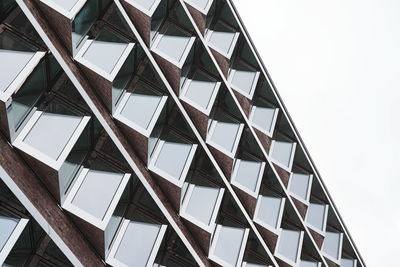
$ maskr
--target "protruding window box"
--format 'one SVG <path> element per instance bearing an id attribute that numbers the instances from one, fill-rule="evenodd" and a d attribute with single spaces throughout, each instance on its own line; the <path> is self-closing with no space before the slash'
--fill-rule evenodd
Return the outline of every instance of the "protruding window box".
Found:
<path id="1" fill-rule="evenodd" d="M 300 260 L 301 251 L 303 242 L 304 232 L 299 230 L 281 229 L 278 240 L 274 255 L 281 260 L 293 266 L 297 266 Z"/>
<path id="2" fill-rule="evenodd" d="M 218 21 L 217 23 L 210 28 L 206 30 L 205 37 L 207 44 L 210 48 L 224 57 L 228 60 L 230 60 L 235 49 L 240 33 L 230 26 L 222 21 Z"/>
<path id="3" fill-rule="evenodd" d="M 240 266 L 243 267 L 270 267 L 270 265 L 257 264 L 251 263 L 244 261 L 242 265 Z"/>
<path id="4" fill-rule="evenodd" d="M 12 144 L 23 152 L 25 158 L 35 170 L 57 200 L 61 201 L 70 183 L 74 171 L 80 164 L 83 159 L 85 146 L 89 146 L 86 134 L 82 135 L 91 117 L 78 114 L 66 113 L 64 106 L 57 104 L 53 104 L 56 106 L 49 106 L 46 111 L 42 111 L 36 110 L 13 142 Z M 74 148 L 77 143 L 79 152 L 75 153 Z M 82 142 L 77 141 L 82 136 Z M 57 111 L 52 110 L 54 107 Z"/>
<path id="5" fill-rule="evenodd" d="M 118 203 L 129 180 L 131 174 L 127 174 L 110 171 L 98 170 L 86 168 L 82 168 L 78 174 L 62 205 L 63 208 L 72 214 L 77 224 L 83 229 L 91 233 L 88 237 L 101 255 L 105 255 L 105 231 Z"/>
<path id="6" fill-rule="evenodd" d="M 107 264 L 114 266 L 128 267 L 131 266 L 153 266 L 158 252 L 166 231 L 168 225 L 152 223 L 140 220 L 132 220 L 124 219 L 110 250 L 110 252 L 106 260 Z"/>
<path id="7" fill-rule="evenodd" d="M 322 267 L 322 263 L 320 262 L 311 261 L 305 260 L 300 260 L 300 262 L 299 267 Z"/>
<path id="8" fill-rule="evenodd" d="M 274 132 L 275 127 L 279 111 L 279 109 L 273 106 L 266 103 L 261 102 L 254 105 L 252 106 L 250 110 L 249 116 L 249 120 L 252 126 L 253 127 L 260 131 L 269 137 L 272 137 Z"/>
<path id="9" fill-rule="evenodd" d="M 260 188 L 265 167 L 265 162 L 253 161 L 248 160 L 236 159 L 234 165 L 233 172 L 231 178 L 231 184 L 240 189 L 255 198 L 258 198 L 258 193 Z"/>
<path id="10" fill-rule="evenodd" d="M 279 234 L 285 205 L 285 198 L 276 197 L 272 196 L 267 196 L 259 195 L 254 215 L 254 222 L 255 222 L 264 228 L 277 235 Z"/>
<path id="11" fill-rule="evenodd" d="M 260 75 L 260 72 L 255 69 L 249 65 L 239 60 L 229 71 L 228 78 L 228 82 L 230 85 L 230 87 L 243 96 L 250 100 L 252 100 Z"/>
<path id="12" fill-rule="evenodd" d="M 16 218 L 0 215 L 0 265 L 2 265 L 18 240 L 29 221 L 28 219 L 22 218 Z"/>
<path id="13" fill-rule="evenodd" d="M 269 155 L 274 163 L 280 167 L 281 168 L 288 172 L 291 172 L 292 167 L 295 154 L 296 147 L 296 143 L 289 141 L 287 141 L 273 140 L 271 146 L 269 153 Z"/>
<path id="14" fill-rule="evenodd" d="M 329 260 L 339 265 L 340 265 L 341 257 L 342 253 L 343 233 L 338 232 L 334 232 L 326 231 L 324 241 L 322 247 L 322 254 Z"/>
<path id="15" fill-rule="evenodd" d="M 356 259 L 342 258 L 340 264 L 341 267 L 357 267 L 357 261 Z"/>
<path id="16" fill-rule="evenodd" d="M 326 204 L 310 203 L 307 210 L 307 214 L 305 220 L 307 224 L 307 226 L 315 232 L 323 236 L 325 235 L 326 227 L 327 222 L 329 205 Z"/>
<path id="17" fill-rule="evenodd" d="M 288 190 L 290 195 L 304 204 L 308 206 L 310 198 L 312 185 L 313 175 L 309 174 L 295 173 L 291 173 L 288 185 Z"/>
<path id="18" fill-rule="evenodd" d="M 105 41 L 100 36 L 114 35 L 114 33 L 104 27 L 96 40 L 86 40 L 82 47 L 75 57 L 75 61 L 79 62 L 87 77 L 98 94 L 100 95 L 110 112 L 114 112 L 117 104 L 124 92 L 126 87 L 131 79 L 134 72 L 134 48 L 135 44 L 126 42 L 120 37 L 120 42 L 112 41 Z"/>
<path id="19" fill-rule="evenodd" d="M 171 22 L 166 22 L 163 26 L 160 31 L 155 34 L 154 41 L 151 45 L 150 49 L 172 87 L 178 93 L 181 85 L 181 79 L 184 75 L 182 71 L 192 64 L 193 58 L 194 43 L 196 38 L 192 33 L 188 32 L 179 26 Z"/>
<path id="20" fill-rule="evenodd" d="M 214 234 L 212 238 L 211 247 L 209 253 L 209 258 L 218 264 L 222 266 L 236 267 L 242 265 L 243 257 L 250 229 L 246 228 L 240 228 L 221 225 L 217 225 Z"/>
<path id="21" fill-rule="evenodd" d="M 87 34 L 102 12 L 100 11 L 106 6 L 102 6 L 103 3 L 108 5 L 107 1 L 91 0 L 39 0 L 38 3 L 40 8 L 45 15 L 52 26 L 58 34 L 65 46 L 72 55 L 76 54 L 80 47 L 87 38 Z"/>
<path id="22" fill-rule="evenodd" d="M 192 7 L 206 16 L 208 15 L 211 8 L 214 2 L 214 0 L 183 0 Z"/>
<path id="23" fill-rule="evenodd" d="M 113 115 L 115 119 L 121 122 L 121 127 L 128 139 L 137 149 L 139 155 L 146 164 L 148 163 L 151 140 L 153 139 L 156 131 L 157 125 L 163 123 L 163 113 L 165 113 L 166 105 L 168 97 L 155 90 L 148 84 L 139 80 L 134 86 L 133 91 L 124 93 L 119 102 Z"/>

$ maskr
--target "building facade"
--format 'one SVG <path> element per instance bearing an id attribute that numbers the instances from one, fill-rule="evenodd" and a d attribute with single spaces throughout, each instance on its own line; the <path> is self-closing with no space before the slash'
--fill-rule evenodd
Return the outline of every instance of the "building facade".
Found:
<path id="1" fill-rule="evenodd" d="M 2 0 L 0 4 L 0 193 L 0 263 L 6 266 L 286 266 L 312 267 L 329 266 L 360 267 L 365 265 L 294 126 L 231 1 L 226 0 Z"/>

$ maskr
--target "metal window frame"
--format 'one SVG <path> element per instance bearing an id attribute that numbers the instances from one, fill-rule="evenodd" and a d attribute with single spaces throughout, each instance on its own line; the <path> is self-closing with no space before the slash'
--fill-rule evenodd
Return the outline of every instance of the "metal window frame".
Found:
<path id="1" fill-rule="evenodd" d="M 244 91 L 240 88 L 232 83 L 234 76 L 237 70 L 233 67 L 230 68 L 228 74 L 227 82 L 230 87 L 244 96 L 249 99 L 252 100 L 253 97 L 256 90 L 257 85 L 260 77 L 261 72 L 256 70 L 255 68 L 246 63 L 242 60 L 240 60 L 243 64 L 247 65 L 248 69 L 254 69 L 252 70 L 255 74 L 250 90 L 250 92 L 248 93 Z"/>
<path id="2" fill-rule="evenodd" d="M 287 141 L 272 140 L 269 153 L 268 154 L 268 155 L 273 163 L 277 165 L 281 168 L 291 173 L 291 170 L 293 166 L 293 163 L 296 149 L 297 143 L 292 141 L 287 142 Z M 274 150 L 276 141 L 277 142 L 283 142 L 292 143 L 292 147 L 290 156 L 289 161 L 289 166 L 286 166 L 282 163 L 272 157 L 272 154 Z"/>
<path id="3" fill-rule="evenodd" d="M 338 256 L 339 257 L 335 258 L 328 254 L 323 250 L 325 241 L 323 243 L 321 249 L 321 251 L 322 255 L 331 261 L 339 265 L 340 265 L 340 263 L 342 256 L 343 240 L 344 234 L 343 232 L 339 232 L 339 241 Z M 334 233 L 338 233 L 336 232 L 331 232 Z M 329 232 L 328 230 L 327 232 Z"/>
<path id="4" fill-rule="evenodd" d="M 280 197 L 275 197 L 281 199 L 281 203 L 279 209 L 279 211 L 276 228 L 270 225 L 258 217 L 259 211 L 260 213 L 260 209 L 262 198 L 264 197 L 263 195 L 259 195 L 257 199 L 256 207 L 254 212 L 253 221 L 261 226 L 266 229 L 278 235 L 280 234 L 280 226 L 282 221 L 286 198 Z M 265 196 L 268 197 L 274 197 L 272 196 Z"/>
<path id="5" fill-rule="evenodd" d="M 122 0 L 134 7 L 147 15 L 147 16 L 152 17 L 159 4 L 161 3 L 161 0 L 154 0 L 154 2 L 150 9 L 146 9 L 141 5 L 134 0 Z"/>
<path id="6" fill-rule="evenodd" d="M 295 174 L 297 174 L 308 175 L 306 174 L 291 172 L 290 175 L 288 185 L 287 187 L 289 195 L 299 201 L 308 206 L 310 202 L 310 198 L 312 189 L 313 175 L 314 174 L 309 174 L 308 177 L 309 177 L 307 186 L 307 188 L 308 186 L 306 199 L 302 199 L 304 198 L 300 196 L 290 190 L 292 183 L 294 173 Z"/>
<path id="7" fill-rule="evenodd" d="M 208 15 L 208 13 L 214 1 L 215 0 L 208 0 L 208 1 L 205 8 L 202 8 L 200 7 L 195 3 L 191 0 L 182 0 L 193 7 L 203 14 L 206 15 Z"/>
<path id="8" fill-rule="evenodd" d="M 56 11 L 67 18 L 71 20 L 75 19 L 74 18 L 79 12 L 83 7 L 86 4 L 87 0 L 78 0 L 72 8 L 68 11 L 56 3 L 51 0 L 41 0 L 39 1 L 45 4 L 49 7 Z M 92 1 L 94 0 L 90 0 L 88 1 Z M 68 0 L 64 0 L 66 1 Z"/>
<path id="9" fill-rule="evenodd" d="M 0 251 L 0 265 L 4 265 L 3 264 L 6 259 L 21 235 L 29 221 L 29 219 L 23 218 L 19 218 L 19 222 L 17 223 L 8 239 Z"/>
<path id="10" fill-rule="evenodd" d="M 309 207 L 308 207 L 306 215 L 304 220 L 307 226 L 308 227 L 314 231 L 318 233 L 323 236 L 325 236 L 326 229 L 328 217 L 329 206 L 328 204 L 310 203 Z M 323 217 L 323 229 L 319 229 L 319 228 L 313 225 L 308 222 L 308 214 L 309 208 L 311 204 L 325 205 Z"/>
<path id="11" fill-rule="evenodd" d="M 241 33 L 237 31 L 229 25 L 223 21 L 222 20 L 218 20 L 215 24 L 214 26 L 218 24 L 222 24 L 225 27 L 232 30 L 232 32 L 234 35 L 232 42 L 230 44 L 228 51 L 224 51 L 218 47 L 214 44 L 210 42 L 213 32 L 219 32 L 211 29 L 206 29 L 206 32 L 204 37 L 205 41 L 209 47 L 216 51 L 228 59 L 231 59 L 232 56 L 238 41 L 240 34 Z"/>
<path id="12" fill-rule="evenodd" d="M 271 107 L 271 109 L 274 109 L 274 113 L 270 129 L 267 129 L 261 126 L 254 122 L 253 121 L 254 115 L 256 111 L 257 108 L 262 108 L 256 105 L 252 105 L 250 110 L 249 117 L 249 121 L 252 127 L 253 127 L 259 130 L 265 134 L 270 137 L 272 137 L 274 132 L 277 120 L 279 113 L 279 108 L 275 107 Z"/>
<path id="13" fill-rule="evenodd" d="M 274 256 L 275 256 L 280 259 L 293 266 L 297 266 L 300 261 L 301 254 L 303 241 L 304 239 L 304 231 L 302 230 L 298 230 L 286 229 L 280 228 L 280 232 L 278 236 L 277 242 L 275 247 Z M 279 253 L 279 246 L 281 241 L 282 231 L 284 231 L 285 230 L 296 231 L 300 232 L 299 240 L 298 245 L 296 257 L 296 261 L 293 261 L 285 256 Z"/>
<path id="14" fill-rule="evenodd" d="M 255 198 L 258 198 L 258 195 L 260 188 L 262 180 L 266 165 L 266 162 L 260 161 L 252 161 L 255 162 L 260 163 L 261 165 L 259 169 L 256 185 L 256 190 L 254 191 L 241 184 L 241 183 L 236 180 L 237 177 L 236 177 L 239 170 L 239 166 L 242 161 L 250 161 L 248 160 L 236 159 L 234 160 L 234 164 L 233 171 L 231 177 L 231 184 L 242 190 Z"/>

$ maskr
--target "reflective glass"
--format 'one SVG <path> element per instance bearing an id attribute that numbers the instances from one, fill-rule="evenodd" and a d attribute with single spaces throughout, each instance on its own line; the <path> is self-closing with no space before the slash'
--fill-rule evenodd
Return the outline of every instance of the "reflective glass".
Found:
<path id="1" fill-rule="evenodd" d="M 254 109 L 253 117 L 252 118 L 252 122 L 263 129 L 268 132 L 270 132 L 272 128 L 273 120 L 275 112 L 275 108 L 261 107 L 255 106 Z"/>
<path id="2" fill-rule="evenodd" d="M 2 250 L 4 246 L 7 242 L 18 223 L 19 221 L 18 219 L 2 216 L 0 214 L 0 251 Z"/>
<path id="3" fill-rule="evenodd" d="M 355 260 L 353 259 L 348 259 L 342 258 L 341 261 L 340 266 L 343 267 L 354 267 L 355 265 Z"/>
<path id="4" fill-rule="evenodd" d="M 228 54 L 232 48 L 236 33 L 226 27 L 220 23 L 217 23 L 210 33 L 209 42 L 226 54 Z"/>
<path id="5" fill-rule="evenodd" d="M 307 210 L 307 222 L 311 225 L 322 231 L 324 229 L 325 213 L 326 206 L 327 205 L 323 204 L 310 203 L 310 204 Z"/>
<path id="6" fill-rule="evenodd" d="M 34 52 L 13 51 L 0 49 L 0 92 L 4 92 L 21 72 L 35 54 Z M 8 64 L 11 63 L 13 64 Z"/>
<path id="7" fill-rule="evenodd" d="M 300 231 L 290 230 L 286 229 L 282 229 L 282 231 L 280 237 L 279 245 L 278 250 L 279 254 L 283 255 L 284 256 L 290 260 L 294 262 L 296 262 L 297 258 L 301 233 Z"/>
<path id="8" fill-rule="evenodd" d="M 300 267 L 318 267 L 318 262 L 307 261 L 301 260 L 300 263 Z"/>
<path id="9" fill-rule="evenodd" d="M 196 185 L 193 190 L 191 196 L 190 194 L 190 199 L 186 209 L 186 213 L 196 218 L 208 226 L 210 224 L 212 215 L 214 211 L 215 206 L 219 193 L 219 189 L 210 187 L 200 186 Z"/>
<path id="10" fill-rule="evenodd" d="M 212 96 L 217 84 L 215 81 L 211 81 L 210 79 L 200 72 L 196 72 L 191 79 L 190 83 L 187 90 L 185 94 L 185 98 L 186 97 L 206 110 L 209 105 Z"/>
<path id="11" fill-rule="evenodd" d="M 52 0 L 50 1 L 61 7 L 65 10 L 68 11 L 70 11 L 75 5 L 79 0 Z"/>
<path id="12" fill-rule="evenodd" d="M 131 52 L 127 59 L 119 71 L 113 82 L 112 89 L 112 93 L 113 105 L 115 106 L 122 95 L 126 87 L 131 79 L 134 72 L 134 54 Z"/>
<path id="13" fill-rule="evenodd" d="M 97 19 L 99 13 L 97 1 L 89 0 L 85 4 L 76 16 L 72 24 L 72 44 L 73 48 L 77 48 L 83 39 L 89 31 L 91 27 Z M 59 1 L 64 1 L 68 2 L 69 1 L 63 0 Z M 103 57 L 106 54 L 102 54 Z"/>
<path id="14" fill-rule="evenodd" d="M 322 252 L 323 251 L 328 255 L 334 258 L 334 259 L 338 259 L 339 258 L 340 238 L 340 233 L 330 232 L 326 232 L 322 248 Z"/>
<path id="15" fill-rule="evenodd" d="M 253 85 L 256 81 L 257 72 L 253 71 L 236 70 L 233 75 L 231 82 L 232 85 L 244 92 L 248 94 L 250 94 L 252 89 L 253 89 Z"/>
<path id="16" fill-rule="evenodd" d="M 90 170 L 87 174 L 80 187 L 72 202 L 76 206 L 92 215 L 98 219 L 102 220 L 110 205 L 123 177 L 123 174 L 94 170 Z"/>
<path id="17" fill-rule="evenodd" d="M 161 34 L 160 40 L 156 48 L 163 53 L 177 62 L 181 61 L 183 55 L 189 44 L 191 37 L 172 24 L 170 24 L 165 32 Z"/>
<path id="18" fill-rule="evenodd" d="M 204 9 L 206 8 L 208 3 L 210 3 L 208 2 L 213 0 L 190 0 L 186 2 L 192 3 L 194 4 L 200 8 Z"/>
<path id="19" fill-rule="evenodd" d="M 219 258 L 223 260 L 233 266 L 236 266 L 244 236 L 245 230 L 241 228 L 237 228 L 225 226 L 222 226 L 218 238 L 217 243 L 215 247 L 214 254 Z"/>
<path id="20" fill-rule="evenodd" d="M 290 182 L 289 191 L 295 194 L 305 200 L 307 200 L 309 188 L 310 179 L 311 179 L 310 175 L 305 174 L 293 173 L 292 177 Z"/>
<path id="21" fill-rule="evenodd" d="M 148 11 L 150 11 L 150 10 L 156 1 L 157 0 L 134 0 L 131 2 L 133 2 L 137 3 L 140 7 Z"/>
<path id="22" fill-rule="evenodd" d="M 293 143 L 289 142 L 277 141 L 274 144 L 274 145 L 272 153 L 272 158 L 276 160 L 280 163 L 287 167 L 289 167 L 292 153 Z"/>
<path id="23" fill-rule="evenodd" d="M 262 165 L 262 163 L 261 162 L 249 161 L 241 160 L 239 164 L 239 162 L 236 163 L 240 165 L 238 166 L 237 173 L 234 179 L 236 181 L 250 190 L 254 192 L 256 191 L 257 182 L 258 180 Z"/>
<path id="24" fill-rule="evenodd" d="M 165 17 L 166 18 L 168 6 L 168 1 L 162 0 L 159 4 L 154 13 L 152 16 L 151 23 L 151 40 L 152 40 L 164 21 Z"/>
<path id="25" fill-rule="evenodd" d="M 215 129 L 211 137 L 212 141 L 225 149 L 230 152 L 233 152 L 236 139 L 239 138 L 238 135 L 240 124 L 236 123 L 217 121 L 216 120 L 216 124 Z"/>
<path id="26" fill-rule="evenodd" d="M 278 222 L 279 216 L 282 203 L 282 198 L 272 197 L 266 196 L 262 196 L 259 201 L 260 201 L 259 205 L 259 209 L 257 214 L 257 218 L 273 228 L 277 228 L 279 227 Z"/>

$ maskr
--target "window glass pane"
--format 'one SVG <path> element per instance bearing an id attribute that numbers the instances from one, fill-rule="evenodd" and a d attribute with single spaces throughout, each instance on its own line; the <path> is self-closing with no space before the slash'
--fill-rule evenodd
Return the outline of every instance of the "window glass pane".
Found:
<path id="1" fill-rule="evenodd" d="M 343 267 L 354 267 L 355 265 L 355 260 L 353 259 L 346 259 L 342 258 L 341 261 L 340 266 Z"/>
<path id="2" fill-rule="evenodd" d="M 324 228 L 324 222 L 326 205 L 325 204 L 321 204 L 311 203 L 310 204 L 307 210 L 307 222 L 311 225 L 322 231 Z"/>
<path id="3" fill-rule="evenodd" d="M 112 95 L 113 103 L 115 106 L 117 102 L 121 96 L 130 80 L 133 74 L 134 70 L 134 54 L 131 52 L 127 59 L 119 71 L 113 82 L 112 89 Z"/>
<path id="4" fill-rule="evenodd" d="M 83 161 L 86 154 L 86 151 L 72 151 L 60 168 L 59 173 L 59 182 L 60 192 L 61 194 L 65 194 L 73 180 Z"/>
<path id="5" fill-rule="evenodd" d="M 328 232 L 326 232 L 322 248 L 323 251 L 327 254 L 335 259 L 338 259 L 339 257 L 340 237 L 340 233 Z"/>
<path id="6" fill-rule="evenodd" d="M 300 231 L 290 230 L 286 229 L 282 229 L 278 250 L 279 254 L 283 255 L 284 256 L 290 260 L 296 263 L 301 233 Z"/>
<path id="7" fill-rule="evenodd" d="M 289 167 L 291 158 L 293 143 L 289 142 L 277 141 L 274 144 L 274 145 L 272 153 L 272 158 L 276 160 L 280 163 L 287 167 Z"/>
<path id="8" fill-rule="evenodd" d="M 75 5 L 78 1 L 79 0 L 52 0 L 50 1 L 61 7 L 66 11 L 70 11 Z"/>
<path id="9" fill-rule="evenodd" d="M 309 184 L 311 176 L 306 174 L 293 173 L 290 183 L 289 191 L 295 194 L 305 200 L 306 200 L 308 196 Z"/>
<path id="10" fill-rule="evenodd" d="M 266 196 L 262 196 L 259 201 L 260 201 L 259 208 L 257 216 L 258 219 L 273 227 L 273 228 L 277 228 L 279 227 L 278 222 L 280 210 L 282 202 L 282 198 L 272 197 Z"/>
<path id="11" fill-rule="evenodd" d="M 206 110 L 209 105 L 213 93 L 216 89 L 216 85 L 217 83 L 198 71 L 193 75 L 193 76 L 190 81 L 190 83 L 187 90 L 185 94 L 185 98 L 186 97 Z"/>
<path id="12" fill-rule="evenodd" d="M 235 266 L 238 260 L 239 254 L 243 239 L 245 230 L 241 228 L 237 228 L 225 226 L 222 226 L 218 238 L 214 253 L 215 255 L 231 265 Z"/>
<path id="13" fill-rule="evenodd" d="M 253 89 L 253 85 L 256 81 L 257 72 L 253 71 L 251 71 L 236 69 L 236 70 L 233 75 L 231 82 L 232 85 L 239 89 L 247 94 L 250 94 L 252 89 Z"/>
<path id="14" fill-rule="evenodd" d="M 238 138 L 238 133 L 240 125 L 240 124 L 236 123 L 217 121 L 216 120 L 216 124 L 215 129 L 211 137 L 211 140 L 215 143 L 219 145 L 228 151 L 231 152 L 233 151 L 236 138 Z"/>
<path id="15" fill-rule="evenodd" d="M 6 217 L 0 215 L 0 251 L 2 250 L 4 246 L 7 242 L 12 233 L 17 225 L 19 221 L 19 220 L 14 218 Z"/>
<path id="16" fill-rule="evenodd" d="M 204 9 L 208 6 L 207 5 L 210 0 L 189 0 L 185 2 L 192 3 L 198 7 Z"/>
<path id="17" fill-rule="evenodd" d="M 72 44 L 74 48 L 77 48 L 80 43 L 89 31 L 91 27 L 97 19 L 99 13 L 97 1 L 89 0 L 85 4 L 76 16 L 72 24 Z M 59 0 L 62 1 L 69 2 L 64 0 Z"/>
<path id="18" fill-rule="evenodd" d="M 210 187 L 200 186 L 196 185 L 193 190 L 188 205 L 186 209 L 186 213 L 196 218 L 205 224 L 209 226 L 211 219 L 219 193 L 219 189 Z"/>
<path id="19" fill-rule="evenodd" d="M 24 52 L 33 52 L 33 50 L 29 47 L 21 40 L 10 33 L 11 32 L 4 31 L 0 34 L 0 49 L 3 50 L 23 51 Z"/>
<path id="20" fill-rule="evenodd" d="M 273 125 L 272 125 L 275 112 L 275 108 L 261 107 L 256 107 L 258 106 L 254 107 L 254 111 L 252 119 L 252 122 L 266 131 L 269 132 L 271 131 Z"/>
<path id="21" fill-rule="evenodd" d="M 150 256 L 160 229 L 160 225 L 151 224 L 142 222 L 131 221 L 128 226 L 122 239 L 118 249 L 115 256 L 116 259 L 129 266 L 146 266 L 148 260 Z"/>
<path id="22" fill-rule="evenodd" d="M 56 160 L 60 155 L 82 119 L 82 117 L 62 114 L 49 113 L 47 112 L 42 114 L 23 141 L 39 151 Z"/>
<path id="23" fill-rule="evenodd" d="M 134 0 L 131 2 L 133 2 L 137 3 L 140 7 L 148 11 L 150 11 L 150 10 L 156 1 L 157 0 Z"/>
<path id="24" fill-rule="evenodd" d="M 167 13 L 167 7 L 168 1 L 162 0 L 161 1 L 152 16 L 151 23 L 151 41 L 161 26 L 163 22 L 166 17 Z"/>
<path id="25" fill-rule="evenodd" d="M 235 179 L 236 181 L 250 190 L 254 192 L 256 191 L 257 182 L 258 180 L 262 164 L 261 162 L 249 161 L 242 160 L 237 162 L 239 165 Z"/>
<path id="26" fill-rule="evenodd" d="M 176 179 L 179 180 L 188 159 L 189 154 L 191 150 L 192 146 L 191 144 L 179 143 L 169 142 L 165 142 L 155 163 L 156 167 L 170 175 Z"/>
<path id="27" fill-rule="evenodd" d="M 237 33 L 232 31 L 232 30 L 220 23 L 217 23 L 210 33 L 209 42 L 226 54 L 228 54 L 232 48 L 234 44 L 233 42 L 236 34 Z"/>
<path id="28" fill-rule="evenodd" d="M 318 262 L 307 261 L 303 261 L 303 259 L 300 263 L 300 267 L 318 267 Z"/>

